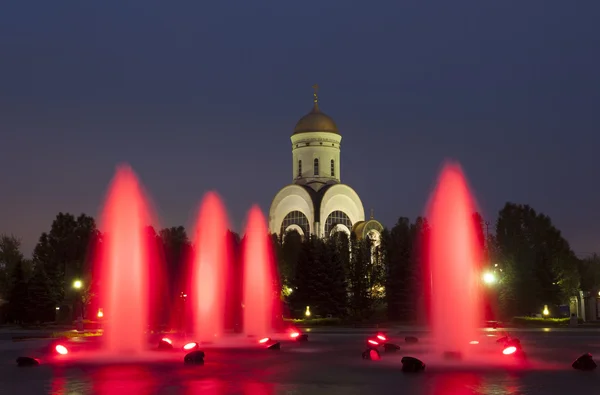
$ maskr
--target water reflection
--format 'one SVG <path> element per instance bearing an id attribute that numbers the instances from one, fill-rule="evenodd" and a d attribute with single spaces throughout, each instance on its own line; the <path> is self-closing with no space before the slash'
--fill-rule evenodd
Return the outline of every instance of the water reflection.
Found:
<path id="1" fill-rule="evenodd" d="M 269 383 L 243 383 L 243 395 L 272 395 L 275 393 L 273 384 Z"/>
<path id="2" fill-rule="evenodd" d="M 451 374 L 446 374 L 438 375 L 433 378 L 431 395 L 446 395 L 450 394 L 455 395 L 465 395 L 478 394 L 477 388 L 480 386 L 480 379 L 477 375 L 470 373 L 455 373 Z"/>
<path id="3" fill-rule="evenodd" d="M 197 380 L 189 382 L 186 387 L 187 391 L 185 393 L 189 395 L 203 394 L 204 395 L 224 395 L 226 394 L 224 382 L 212 379 L 207 380 Z"/>
<path id="4" fill-rule="evenodd" d="M 156 380 L 154 375 L 148 370 L 143 367 L 130 365 L 128 366 L 111 366 L 101 367 L 94 371 L 92 376 L 93 388 L 93 393 L 101 395 L 128 395 L 132 394 L 141 395 L 152 394 L 156 392 Z"/>

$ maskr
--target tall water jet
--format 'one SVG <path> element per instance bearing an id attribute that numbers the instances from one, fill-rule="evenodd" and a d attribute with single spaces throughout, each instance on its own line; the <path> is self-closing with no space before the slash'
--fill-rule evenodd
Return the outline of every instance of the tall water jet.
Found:
<path id="1" fill-rule="evenodd" d="M 227 295 L 228 235 L 226 212 L 221 200 L 215 192 L 209 192 L 204 198 L 199 211 L 196 224 L 195 247 L 195 254 L 191 264 L 190 292 L 194 331 L 196 338 L 201 341 L 212 341 L 223 334 L 224 328 L 226 300 Z"/>
<path id="2" fill-rule="evenodd" d="M 431 321 L 434 346 L 437 352 L 458 352 L 464 355 L 469 350 L 469 342 L 476 338 L 478 329 L 482 323 L 480 276 L 480 268 L 483 255 L 479 244 L 473 215 L 476 211 L 476 205 L 469 191 L 467 182 L 459 165 L 455 163 L 447 163 L 443 169 L 429 204 L 427 217 L 430 223 L 430 231 L 426 248 L 429 264 L 429 283 Z"/>
<path id="3" fill-rule="evenodd" d="M 275 265 L 269 236 L 264 216 L 258 206 L 253 206 L 249 213 L 243 248 L 243 320 L 244 332 L 248 335 L 263 336 L 273 332 L 274 320 L 277 313 L 277 306 L 276 302 L 278 288 L 276 278 Z"/>
<path id="4" fill-rule="evenodd" d="M 129 166 L 120 166 L 109 188 L 104 208 L 101 215 L 101 229 L 105 232 L 102 241 L 95 269 L 99 276 L 99 297 L 104 315 L 103 349 L 110 353 L 139 353 L 148 348 L 145 333 L 148 327 L 150 310 L 150 286 L 152 267 L 152 260 L 147 227 L 152 223 L 149 206 L 136 176 Z"/>

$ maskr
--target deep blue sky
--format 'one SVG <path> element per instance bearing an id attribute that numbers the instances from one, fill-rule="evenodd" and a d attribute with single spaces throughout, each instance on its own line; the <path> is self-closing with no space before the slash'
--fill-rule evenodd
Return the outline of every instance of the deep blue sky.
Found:
<path id="1" fill-rule="evenodd" d="M 352 186 L 385 225 L 392 226 L 399 216 L 415 217 L 422 212 L 442 161 L 448 156 L 461 161 L 486 218 L 493 222 L 505 200 L 528 204 L 550 216 L 578 253 L 600 251 L 600 174 L 597 156 L 600 145 L 600 2 L 552 0 L 486 1 L 280 1 L 73 1 L 21 0 L 4 4 L 0 18 L 0 231 L 21 237 L 27 255 L 59 211 L 96 214 L 117 164 L 128 161 L 151 193 L 163 226 L 189 225 L 202 194 L 216 188 L 226 201 L 234 228 L 238 231 L 250 206 L 256 202 L 266 211 L 278 189 L 291 181 L 291 149 L 289 137 L 297 120 L 312 108 L 312 84 L 319 83 L 321 108 L 335 119 L 342 134 L 342 181 Z"/>

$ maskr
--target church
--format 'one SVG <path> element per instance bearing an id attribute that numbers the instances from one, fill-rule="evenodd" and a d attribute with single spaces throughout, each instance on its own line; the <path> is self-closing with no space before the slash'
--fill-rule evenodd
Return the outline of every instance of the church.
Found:
<path id="1" fill-rule="evenodd" d="M 314 85 L 313 109 L 297 122 L 291 137 L 292 149 L 292 183 L 282 188 L 274 197 L 269 212 L 269 232 L 283 236 L 287 231 L 295 230 L 302 236 L 312 235 L 324 239 L 337 232 L 343 232 L 350 236 L 352 231 L 359 239 L 370 238 L 375 245 L 379 245 L 382 225 L 371 216 L 369 220 L 365 220 L 364 207 L 358 194 L 349 186 L 341 183 L 341 143 L 342 137 L 333 119 L 320 110 L 318 99 L 318 86 Z"/>

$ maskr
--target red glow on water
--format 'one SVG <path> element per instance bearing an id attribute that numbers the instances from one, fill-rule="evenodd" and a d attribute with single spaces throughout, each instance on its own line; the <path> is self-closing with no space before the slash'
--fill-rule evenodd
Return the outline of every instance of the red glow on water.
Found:
<path id="1" fill-rule="evenodd" d="M 294 339 L 300 336 L 300 333 L 298 332 L 292 332 L 291 334 L 290 332 L 290 336 L 293 340 Z"/>
<path id="2" fill-rule="evenodd" d="M 508 346 L 510 347 L 506 347 L 503 351 L 504 356 L 505 355 L 509 355 L 514 354 L 517 350 L 518 349 L 514 346 Z"/>
<path id="3" fill-rule="evenodd" d="M 471 340 L 476 337 L 478 328 L 481 323 L 482 311 L 480 293 L 480 269 L 482 253 L 473 216 L 476 211 L 476 206 L 472 198 L 465 178 L 459 165 L 451 163 L 444 167 L 428 208 L 429 231 L 427 255 L 429 263 L 429 271 L 428 275 L 432 333 L 437 352 L 454 351 L 465 352 Z"/>
<path id="4" fill-rule="evenodd" d="M 378 333 L 377 338 L 380 340 L 385 342 L 386 340 L 387 342 L 387 338 L 383 335 L 379 334 Z"/>
<path id="5" fill-rule="evenodd" d="M 198 343 L 194 342 L 192 342 L 185 344 L 183 347 L 184 350 L 190 350 L 195 348 L 198 347 Z"/>
<path id="6" fill-rule="evenodd" d="M 377 341 L 370 339 L 369 338 L 368 343 L 374 345 L 379 345 L 379 343 Z"/>
<path id="7" fill-rule="evenodd" d="M 205 195 L 200 208 L 196 224 L 195 249 L 195 255 L 192 263 L 189 289 L 191 299 L 194 331 L 196 338 L 202 341 L 210 341 L 223 333 L 224 328 L 227 292 L 228 259 L 227 220 L 225 209 L 218 195 L 214 191 Z"/>
<path id="8" fill-rule="evenodd" d="M 171 339 L 164 337 L 166 338 L 162 338 L 161 340 L 167 343 L 172 345 L 172 343 Z"/>
<path id="9" fill-rule="evenodd" d="M 379 354 L 376 350 L 369 350 L 370 359 L 373 360 L 380 360 L 381 358 Z"/>
<path id="10" fill-rule="evenodd" d="M 270 338 L 266 337 L 267 338 L 263 338 L 258 341 L 260 342 L 258 343 L 263 344 L 267 342 L 270 341 Z"/>
<path id="11" fill-rule="evenodd" d="M 271 242 L 264 216 L 258 206 L 253 206 L 250 211 L 246 228 L 243 255 L 243 278 L 244 332 L 250 335 L 273 333 L 274 320 L 277 315 L 277 303 L 279 296 L 273 254 L 271 250 Z"/>
<path id="12" fill-rule="evenodd" d="M 120 166 L 109 188 L 101 218 L 102 241 L 95 264 L 95 270 L 98 275 L 98 293 L 100 302 L 107 314 L 103 319 L 103 346 L 106 351 L 113 353 L 123 352 L 136 353 L 144 351 L 147 347 L 145 334 L 150 321 L 150 307 L 158 295 L 158 284 L 161 280 L 156 270 L 158 261 L 154 241 L 149 242 L 149 233 L 155 233 L 151 227 L 152 221 L 149 204 L 134 172 L 128 166 Z"/>
<path id="13" fill-rule="evenodd" d="M 69 354 L 68 353 L 68 349 L 64 346 L 59 344 L 55 346 L 55 350 L 58 354 L 63 355 Z"/>

